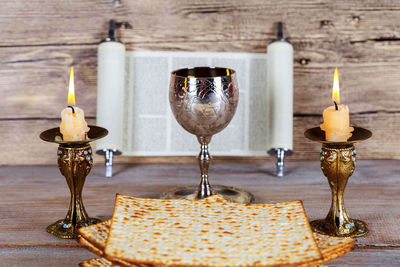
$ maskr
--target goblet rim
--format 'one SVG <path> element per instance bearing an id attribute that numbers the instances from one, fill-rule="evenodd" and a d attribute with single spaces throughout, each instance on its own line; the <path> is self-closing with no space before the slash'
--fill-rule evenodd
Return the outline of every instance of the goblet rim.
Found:
<path id="1" fill-rule="evenodd" d="M 236 72 L 234 69 L 223 67 L 218 67 L 198 66 L 200 67 L 187 68 L 183 68 L 177 69 L 171 72 L 171 76 L 177 77 L 177 78 L 198 79 L 211 79 L 219 77 L 227 77 L 232 76 L 236 74 Z M 205 70 L 214 70 L 219 73 L 222 75 L 196 75 L 190 74 L 191 70 L 193 72 L 197 71 L 200 72 Z M 177 74 L 180 72 L 185 72 L 183 71 L 187 71 L 187 75 Z M 222 74 L 223 72 L 224 74 L 223 76 Z"/>

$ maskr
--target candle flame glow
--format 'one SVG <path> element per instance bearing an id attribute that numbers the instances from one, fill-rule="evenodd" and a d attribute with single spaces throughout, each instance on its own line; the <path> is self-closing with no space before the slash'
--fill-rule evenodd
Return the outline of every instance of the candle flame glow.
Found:
<path id="1" fill-rule="evenodd" d="M 74 106 L 76 105 L 75 100 L 75 96 L 74 79 L 74 74 L 73 67 L 71 67 L 69 83 L 68 100 L 68 104 Z"/>
<path id="2" fill-rule="evenodd" d="M 336 67 L 334 74 L 333 88 L 332 95 L 332 101 L 336 102 L 339 106 L 340 102 L 340 95 L 339 82 L 338 71 Z"/>

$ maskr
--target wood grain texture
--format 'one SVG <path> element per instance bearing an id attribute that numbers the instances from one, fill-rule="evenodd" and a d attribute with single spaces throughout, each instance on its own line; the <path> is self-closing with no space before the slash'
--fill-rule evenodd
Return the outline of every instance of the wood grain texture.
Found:
<path id="1" fill-rule="evenodd" d="M 357 249 L 352 252 L 341 257 L 337 259 L 333 260 L 328 263 L 328 266 L 336 266 L 340 267 L 347 266 L 383 266 L 394 267 L 399 266 L 400 262 L 400 249 L 379 249 L 379 250 L 371 248 L 372 249 Z"/>
<path id="2" fill-rule="evenodd" d="M 0 266 L 5 267 L 13 266 L 24 267 L 29 267 L 33 266 L 38 267 L 45 267 L 52 266 L 65 267 L 78 266 L 78 263 L 96 256 L 84 248 L 68 247 L 21 247 L 1 248 L 0 246 L 0 256 L 2 260 Z M 324 265 L 325 266 L 333 267 L 358 266 L 379 266 L 398 267 L 400 260 L 400 249 L 393 249 L 387 248 L 385 249 L 356 249 L 349 253 L 337 259 L 331 261 Z"/>
<path id="3" fill-rule="evenodd" d="M 8 38 L 3 38 L 0 43 L 3 46 L 49 45 L 54 44 L 61 45 L 91 43 L 97 43 L 104 35 L 108 20 L 115 17 L 120 22 L 129 23 L 131 29 L 123 27 L 121 34 L 126 43 L 145 48 L 156 46 L 174 49 L 181 43 L 196 45 L 192 50 L 205 45 L 203 43 L 215 43 L 235 41 L 259 41 L 259 50 L 269 40 L 276 36 L 272 23 L 281 20 L 285 20 L 293 39 L 316 39 L 349 38 L 355 43 L 384 37 L 395 40 L 398 35 L 398 19 L 399 3 L 395 1 L 354 0 L 350 1 L 343 0 L 332 2 L 313 0 L 281 1 L 277 0 L 270 1 L 254 0 L 244 2 L 239 0 L 230 1 L 222 0 L 213 1 L 185 0 L 119 1 L 108 0 L 104 1 L 41 1 L 35 0 L 28 3 L 21 1 L 2 1 L 1 22 L 8 26 L 5 30 Z M 236 47 L 234 42 L 229 46 Z M 214 45 L 214 49 L 222 50 Z"/>
<path id="4" fill-rule="evenodd" d="M 69 192 L 65 181 L 55 164 L 51 166 L 42 166 L 0 167 L 0 252 L 0 266 L 72 266 L 78 262 L 93 256 L 85 248 L 79 248 L 77 241 L 58 239 L 45 232 L 45 227 L 52 222 L 65 216 L 69 202 Z M 356 249 L 344 257 L 332 262 L 329 266 L 397 266 L 400 258 L 400 203 L 398 177 L 398 160 L 363 160 L 358 162 L 356 172 L 350 179 L 345 192 L 346 207 L 351 217 L 364 220 L 369 224 L 370 232 L 367 236 L 357 239 Z M 253 193 L 258 203 L 302 200 L 309 219 L 323 218 L 327 214 L 330 204 L 330 190 L 326 179 L 320 170 L 318 161 L 287 162 L 287 176 L 280 178 L 271 175 L 274 171 L 274 163 L 253 164 L 233 163 L 215 164 L 210 170 L 210 180 L 212 184 L 222 184 L 240 187 Z M 83 195 L 85 206 L 89 215 L 105 220 L 111 217 L 116 193 L 142 197 L 156 198 L 163 192 L 179 185 L 197 185 L 199 178 L 198 164 L 182 165 L 117 165 L 115 176 L 111 179 L 104 178 L 104 166 L 95 166 L 87 179 Z"/>
<path id="5" fill-rule="evenodd" d="M 75 66 L 76 74 L 77 102 L 89 118 L 94 119 L 96 114 L 97 43 L 106 36 L 108 20 L 114 17 L 121 25 L 117 32 L 129 50 L 159 50 L 265 52 L 267 43 L 275 37 L 274 22 L 285 21 L 286 32 L 295 48 L 294 83 L 295 155 L 293 159 L 314 159 L 313 149 L 319 149 L 318 145 L 308 143 L 302 136 L 305 128 L 318 125 L 322 111 L 330 102 L 333 68 L 339 67 L 342 102 L 350 106 L 352 123 L 373 130 L 374 136 L 368 143 L 360 144 L 360 157 L 372 159 L 399 159 L 400 140 L 395 138 L 399 128 L 400 100 L 400 73 L 398 69 L 400 62 L 400 2 L 367 0 L 335 1 L 302 0 L 290 1 L 234 0 L 200 1 L 196 0 L 108 1 L 60 1 L 9 1 L 1 0 L 0 20 L 3 36 L 0 40 L 0 96 L 3 100 L 0 110 L 0 127 L 5 131 L 0 134 L 5 146 L 9 148 L 19 142 L 17 146 L 26 148 L 19 157 L 15 157 L 16 151 L 0 158 L 0 165 L 43 164 L 52 163 L 52 158 L 43 144 L 33 144 L 36 137 L 32 133 L 57 125 L 60 112 L 66 101 L 69 66 Z M 119 158 L 123 162 L 174 162 L 173 158 Z M 43 155 L 35 156 L 36 151 L 47 151 Z"/>
<path id="6" fill-rule="evenodd" d="M 17 266 L 21 267 L 24 266 L 47 267 L 52 266 L 65 267 L 78 266 L 79 263 L 87 259 L 94 258 L 94 255 L 87 250 L 77 247 L 68 247 L 64 246 L 60 247 L 52 246 L 31 246 L 27 247 L 21 246 L 23 247 L 0 247 L 0 257 L 1 259 L 0 266 L 4 267 Z"/>

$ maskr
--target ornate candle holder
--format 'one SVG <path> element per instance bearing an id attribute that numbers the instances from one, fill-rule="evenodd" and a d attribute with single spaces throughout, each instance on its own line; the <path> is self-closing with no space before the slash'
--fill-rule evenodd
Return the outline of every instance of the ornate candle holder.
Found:
<path id="1" fill-rule="evenodd" d="M 65 218 L 50 225 L 46 228 L 47 232 L 57 237 L 67 239 L 72 239 L 77 237 L 76 229 L 83 226 L 86 226 L 100 222 L 100 220 L 95 218 L 90 218 L 85 210 L 82 200 L 82 191 L 86 177 L 89 173 L 93 164 L 92 149 L 89 143 L 93 141 L 101 138 L 107 135 L 108 131 L 102 127 L 94 126 L 89 126 L 90 130 L 87 134 L 87 139 L 83 141 L 61 141 L 61 134 L 58 127 L 47 130 L 40 134 L 40 138 L 45 141 L 59 144 L 57 155 L 58 165 L 62 175 L 65 177 L 71 193 L 71 197 L 69 209 Z"/>
<path id="2" fill-rule="evenodd" d="M 321 164 L 321 170 L 328 179 L 332 194 L 332 201 L 330 211 L 325 219 L 315 220 L 310 223 L 314 231 L 321 234 L 344 237 L 359 237 L 368 234 L 368 227 L 364 221 L 349 218 L 348 214 L 345 208 L 343 196 L 346 185 L 349 178 L 354 172 L 356 165 L 356 151 L 353 143 L 365 140 L 372 136 L 371 132 L 363 128 L 355 127 L 351 138 L 344 142 L 330 142 L 325 140 L 325 132 L 318 127 L 307 130 L 303 135 L 310 140 L 322 143 L 320 158 Z"/>

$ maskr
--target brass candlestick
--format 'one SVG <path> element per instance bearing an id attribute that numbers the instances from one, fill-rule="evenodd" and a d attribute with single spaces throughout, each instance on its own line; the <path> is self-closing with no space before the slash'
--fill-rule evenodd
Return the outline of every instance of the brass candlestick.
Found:
<path id="1" fill-rule="evenodd" d="M 344 142 L 330 142 L 325 140 L 325 132 L 318 127 L 307 129 L 304 135 L 310 140 L 322 143 L 321 153 L 320 151 L 321 170 L 328 179 L 332 194 L 332 201 L 330 211 L 325 219 L 315 220 L 310 223 L 314 231 L 321 234 L 344 237 L 359 237 L 368 234 L 368 227 L 366 223 L 360 220 L 350 218 L 345 208 L 343 196 L 346 185 L 349 178 L 354 172 L 356 165 L 356 151 L 353 143 L 365 140 L 372 136 L 371 132 L 363 128 L 355 127 L 351 138 Z"/>
<path id="2" fill-rule="evenodd" d="M 87 134 L 87 139 L 83 141 L 60 141 L 61 135 L 58 127 L 47 130 L 40 134 L 40 138 L 45 141 L 59 144 L 57 155 L 58 162 L 58 166 L 62 175 L 65 177 L 71 193 L 70 203 L 68 212 L 65 218 L 50 225 L 46 228 L 47 232 L 57 237 L 67 239 L 72 239 L 77 237 L 76 229 L 83 226 L 86 226 L 100 222 L 100 220 L 95 218 L 90 218 L 85 210 L 82 200 L 82 192 L 85 180 L 91 169 L 93 163 L 92 150 L 89 142 L 99 139 L 107 135 L 108 131 L 102 127 L 94 126 L 89 126 L 90 130 Z"/>

